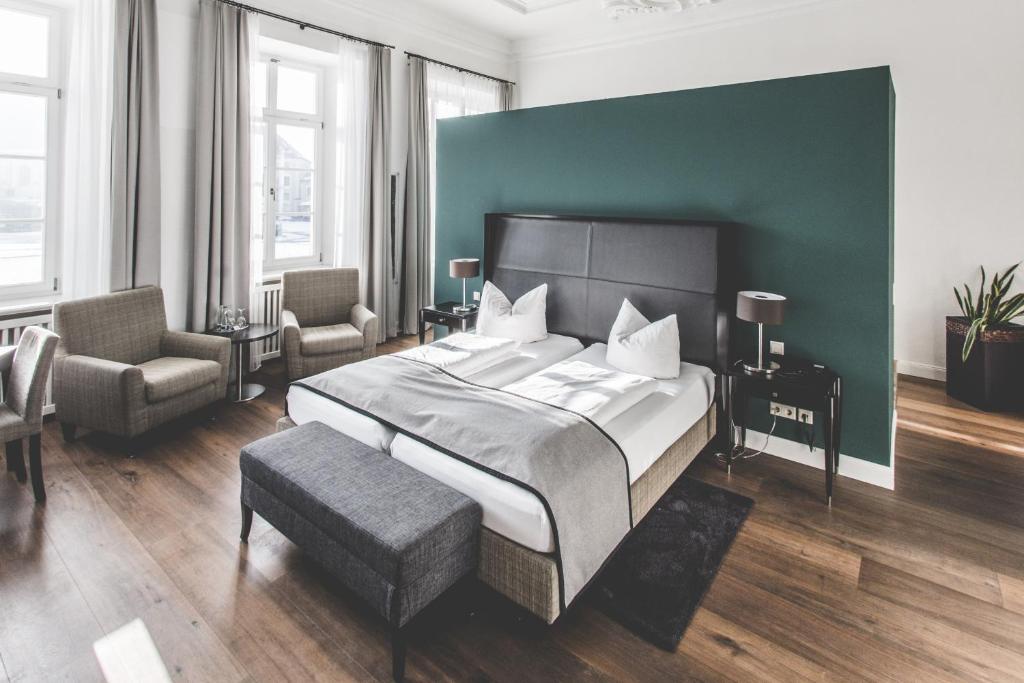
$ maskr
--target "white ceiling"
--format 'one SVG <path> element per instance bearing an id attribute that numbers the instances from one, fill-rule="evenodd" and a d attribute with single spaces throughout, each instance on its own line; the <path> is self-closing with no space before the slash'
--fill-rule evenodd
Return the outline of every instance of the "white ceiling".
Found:
<path id="1" fill-rule="evenodd" d="M 522 50 L 529 52 L 534 43 L 550 44 L 562 39 L 576 43 L 587 40 L 602 42 L 649 32 L 659 32 L 740 19 L 751 16 L 822 2 L 827 0 L 721 0 L 716 4 L 688 9 L 683 12 L 633 16 L 611 19 L 604 12 L 601 0 L 416 0 L 418 4 L 461 23 L 470 25 L 512 41 Z"/>

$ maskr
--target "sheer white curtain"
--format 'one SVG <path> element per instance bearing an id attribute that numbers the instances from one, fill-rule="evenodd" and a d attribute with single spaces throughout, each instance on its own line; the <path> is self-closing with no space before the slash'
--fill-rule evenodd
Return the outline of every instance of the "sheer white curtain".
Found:
<path id="1" fill-rule="evenodd" d="M 432 260 L 436 258 L 436 144 L 437 121 L 441 119 L 501 111 L 507 106 L 508 97 L 503 90 L 503 83 L 428 62 L 426 68 L 429 125 L 430 193 L 430 252 Z M 433 276 L 435 269 L 433 262 L 429 267 L 432 299 L 434 286 Z"/>
<path id="2" fill-rule="evenodd" d="M 263 301 L 264 232 L 263 177 L 265 147 L 264 143 L 265 127 L 262 117 L 260 95 L 261 89 L 255 82 L 258 77 L 260 21 L 260 14 L 250 12 L 247 37 L 250 84 L 248 88 L 250 119 L 251 157 L 250 204 L 251 239 L 250 260 L 250 281 L 248 318 L 250 322 L 265 323 L 269 312 L 264 308 Z M 249 370 L 254 371 L 261 366 L 261 353 L 251 351 L 262 347 L 250 346 Z"/>
<path id="3" fill-rule="evenodd" d="M 70 299 L 96 295 L 108 291 L 111 256 L 110 196 L 111 180 L 111 132 L 113 88 L 113 0 L 79 0 L 75 7 L 71 39 L 70 69 L 65 98 L 66 106 L 62 249 L 63 297 Z"/>
<path id="4" fill-rule="evenodd" d="M 341 39 L 338 56 L 336 180 L 335 205 L 335 265 L 339 267 L 360 267 L 366 235 L 361 228 L 364 214 L 366 193 L 367 113 L 369 108 L 368 65 L 368 45 Z"/>

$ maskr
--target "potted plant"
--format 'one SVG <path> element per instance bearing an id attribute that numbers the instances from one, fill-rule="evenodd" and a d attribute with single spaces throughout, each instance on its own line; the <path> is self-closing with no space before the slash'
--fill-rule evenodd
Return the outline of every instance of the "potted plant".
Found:
<path id="1" fill-rule="evenodd" d="M 1010 322 L 1015 318 L 1024 315 L 1024 293 L 1009 296 L 1018 263 L 1001 275 L 997 272 L 986 293 L 986 270 L 981 268 L 982 281 L 976 299 L 968 284 L 963 284 L 963 293 L 954 287 L 956 299 L 963 315 L 946 317 L 947 359 L 947 394 L 984 410 L 1011 410 L 1024 406 L 1024 326 Z"/>

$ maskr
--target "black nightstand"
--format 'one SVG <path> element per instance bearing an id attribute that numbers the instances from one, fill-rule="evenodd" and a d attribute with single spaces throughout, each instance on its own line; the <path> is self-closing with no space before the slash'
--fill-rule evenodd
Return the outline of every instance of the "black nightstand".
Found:
<path id="1" fill-rule="evenodd" d="M 456 312 L 456 308 L 462 305 L 457 302 L 446 302 L 420 308 L 419 315 L 418 328 L 419 342 L 421 346 L 425 341 L 425 327 L 428 323 L 446 326 L 450 331 L 454 330 L 467 331 L 475 326 L 478 310 L 477 306 L 468 312 Z"/>
<path id="2" fill-rule="evenodd" d="M 729 369 L 723 383 L 727 425 L 739 427 L 739 438 L 737 443 L 735 428 L 727 430 L 728 437 L 727 452 L 721 456 L 730 470 L 733 462 L 742 459 L 741 453 L 745 447 L 748 398 L 754 397 L 824 414 L 826 501 L 831 505 L 834 481 L 839 465 L 842 398 L 841 377 L 831 369 L 815 366 L 807 361 L 791 358 L 779 358 L 782 367 L 769 376 L 749 375 L 738 362 Z"/>

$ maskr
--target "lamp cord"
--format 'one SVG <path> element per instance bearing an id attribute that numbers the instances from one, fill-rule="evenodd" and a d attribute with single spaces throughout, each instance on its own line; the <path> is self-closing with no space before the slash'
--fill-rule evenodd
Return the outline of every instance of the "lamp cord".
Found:
<path id="1" fill-rule="evenodd" d="M 775 415 L 769 432 L 766 436 L 764 445 L 761 449 L 754 453 L 737 456 L 737 459 L 749 459 L 755 457 L 764 453 L 777 425 L 778 415 Z"/>

